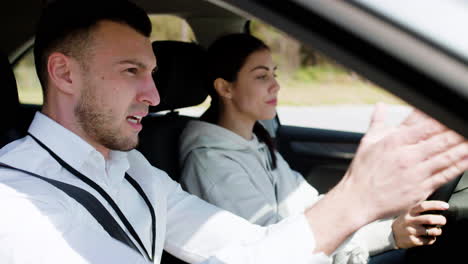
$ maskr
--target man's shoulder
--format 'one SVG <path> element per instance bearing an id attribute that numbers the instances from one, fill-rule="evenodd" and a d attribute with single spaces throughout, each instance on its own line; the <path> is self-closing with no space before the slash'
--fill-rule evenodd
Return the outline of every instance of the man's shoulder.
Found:
<path id="1" fill-rule="evenodd" d="M 23 138 L 18 139 L 7 144 L 1 148 L 0 149 L 0 158 L 5 155 L 16 150 L 23 145 L 27 141 L 27 137 L 23 137 Z"/>
<path id="2" fill-rule="evenodd" d="M 12 142 L 0 149 L 0 162 L 4 163 L 11 166 L 35 172 L 37 167 L 38 168 L 48 167 L 44 164 L 50 161 L 50 156 L 29 137 L 25 137 Z"/>
<path id="3" fill-rule="evenodd" d="M 32 141 L 30 137 L 25 137 L 14 141 L 0 149 L 0 162 L 6 165 L 43 176 L 44 172 L 50 169 L 51 165 L 49 155 Z M 2 188 L 2 193 L 15 196 L 21 194 L 25 195 L 47 197 L 46 193 L 53 193 L 54 187 L 48 183 L 42 180 L 15 169 L 0 167 L 0 184 Z"/>
<path id="4" fill-rule="evenodd" d="M 23 232 L 20 223 L 24 222 L 24 219 L 29 219 L 33 225 L 39 225 L 48 227 L 52 224 L 56 230 L 60 229 L 65 230 L 74 225 L 81 219 L 77 213 L 79 209 L 70 197 L 52 185 L 40 179 L 30 176 L 25 173 L 9 169 L 0 168 L 0 211 L 5 212 L 2 216 L 0 232 L 3 235 L 11 235 L 15 236 L 19 233 Z"/>
<path id="5" fill-rule="evenodd" d="M 23 172 L 12 169 L 0 168 L 0 199 L 4 206 L 11 206 L 11 209 L 16 210 L 15 207 L 22 208 L 35 208 L 42 212 L 56 214 L 59 212 L 62 214 L 73 211 L 74 206 L 71 206 L 70 198 L 60 190 L 51 184 L 41 179 L 34 177 Z"/>

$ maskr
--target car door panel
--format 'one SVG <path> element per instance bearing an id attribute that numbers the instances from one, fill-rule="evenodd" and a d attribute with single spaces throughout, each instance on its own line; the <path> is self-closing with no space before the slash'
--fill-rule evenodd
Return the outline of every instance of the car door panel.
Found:
<path id="1" fill-rule="evenodd" d="M 277 133 L 278 150 L 289 164 L 291 168 L 301 173 L 308 182 L 322 193 L 326 192 L 338 182 L 344 174 L 353 158 L 362 135 L 361 133 L 339 131 L 311 128 L 288 126 L 279 126 Z"/>

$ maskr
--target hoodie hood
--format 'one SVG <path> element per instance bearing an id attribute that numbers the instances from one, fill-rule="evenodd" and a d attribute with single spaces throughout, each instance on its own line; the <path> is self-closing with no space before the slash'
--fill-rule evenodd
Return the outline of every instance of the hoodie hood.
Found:
<path id="1" fill-rule="evenodd" d="M 242 151 L 251 152 L 255 149 L 254 153 L 267 147 L 264 143 L 260 143 L 254 135 L 254 139 L 250 140 L 250 141 L 229 130 L 217 125 L 202 121 L 190 121 L 181 135 L 180 142 L 180 154 L 181 162 L 183 162 L 192 151 L 201 148 L 207 148 L 225 150 Z"/>

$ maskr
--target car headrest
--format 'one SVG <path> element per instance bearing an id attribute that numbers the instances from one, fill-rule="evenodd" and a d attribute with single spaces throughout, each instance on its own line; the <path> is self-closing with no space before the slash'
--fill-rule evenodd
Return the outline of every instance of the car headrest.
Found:
<path id="1" fill-rule="evenodd" d="M 158 70 L 152 75 L 161 98 L 160 104 L 150 108 L 149 112 L 156 112 L 166 110 L 174 110 L 180 108 L 198 105 L 202 103 L 206 98 L 208 94 L 205 88 L 206 82 L 205 60 L 206 50 L 196 43 L 192 43 L 173 41 L 156 41 L 152 43 L 157 62 Z"/>
<path id="2" fill-rule="evenodd" d="M 12 110 L 17 109 L 20 105 L 18 94 L 17 85 L 13 70 L 7 56 L 2 52 L 0 52 L 0 86 L 2 93 L 2 100 L 0 104 L 0 111 L 3 113 L 11 113 Z"/>
<path id="3" fill-rule="evenodd" d="M 22 114 L 18 94 L 16 81 L 13 70 L 7 56 L 4 53 L 0 52 L 0 87 L 2 94 L 0 105 L 0 112 L 3 113 L 3 123 L 0 127 L 0 148 L 16 139 L 23 137 L 28 128 L 21 124 L 30 124 L 27 122 L 22 122 L 26 119 Z"/>

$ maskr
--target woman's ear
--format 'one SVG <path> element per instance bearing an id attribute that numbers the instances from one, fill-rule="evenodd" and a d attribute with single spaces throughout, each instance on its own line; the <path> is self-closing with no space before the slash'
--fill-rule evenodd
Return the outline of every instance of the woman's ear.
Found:
<path id="1" fill-rule="evenodd" d="M 49 79 L 50 82 L 54 84 L 57 88 L 63 92 L 68 93 L 72 93 L 73 91 L 72 86 L 73 82 L 71 77 L 72 73 L 71 69 L 72 67 L 71 63 L 71 58 L 67 56 L 62 53 L 54 52 L 48 56 L 47 67 Z"/>
<path id="2" fill-rule="evenodd" d="M 232 84 L 222 78 L 216 78 L 218 79 L 214 80 L 213 85 L 215 89 L 219 96 L 224 98 L 231 99 L 232 97 Z"/>

